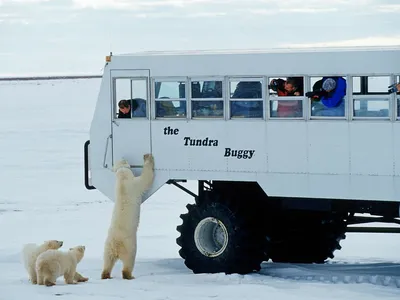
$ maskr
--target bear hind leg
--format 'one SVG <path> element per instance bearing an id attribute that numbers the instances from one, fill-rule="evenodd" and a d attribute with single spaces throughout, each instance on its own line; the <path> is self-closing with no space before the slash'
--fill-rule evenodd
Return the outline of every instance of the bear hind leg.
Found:
<path id="1" fill-rule="evenodd" d="M 134 264 L 134 259 L 132 256 L 124 255 L 124 257 L 121 257 L 121 259 L 123 263 L 122 275 L 123 279 L 129 279 L 127 280 L 134 279 L 136 278 L 132 275 Z"/>
<path id="2" fill-rule="evenodd" d="M 132 274 L 135 262 L 136 250 L 136 242 L 135 245 L 130 251 L 127 251 L 120 255 L 120 258 L 123 264 L 122 275 L 123 279 L 129 279 L 127 280 L 135 279 L 135 278 Z"/>
<path id="3" fill-rule="evenodd" d="M 56 278 L 50 274 L 44 274 L 43 279 L 43 281 L 44 285 L 49 286 L 54 286 L 56 283 Z"/>
<path id="4" fill-rule="evenodd" d="M 117 260 L 117 258 L 115 255 L 111 255 L 108 251 L 108 253 L 106 252 L 103 259 L 104 261 L 103 270 L 101 275 L 101 279 L 111 279 L 111 272 Z"/>
<path id="5" fill-rule="evenodd" d="M 54 286 L 55 284 L 55 282 L 50 279 L 52 278 L 46 278 L 48 277 L 44 278 L 44 285 L 49 286 L 47 287 Z"/>
<path id="6" fill-rule="evenodd" d="M 28 273 L 29 271 L 29 277 L 32 284 L 37 284 L 37 276 L 36 271 L 34 267 L 30 267 Z"/>
<path id="7" fill-rule="evenodd" d="M 44 277 L 39 271 L 37 274 L 37 284 L 40 285 L 44 285 Z"/>

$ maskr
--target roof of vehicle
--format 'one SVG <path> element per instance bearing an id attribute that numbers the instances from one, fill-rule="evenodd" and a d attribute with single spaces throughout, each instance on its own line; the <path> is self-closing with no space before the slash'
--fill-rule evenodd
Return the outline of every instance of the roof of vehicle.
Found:
<path id="1" fill-rule="evenodd" d="M 291 47 L 283 48 L 277 48 L 255 49 L 226 49 L 182 50 L 149 51 L 141 51 L 129 53 L 112 54 L 118 56 L 156 56 L 179 55 L 196 55 L 229 54 L 239 54 L 262 53 L 276 53 L 319 52 L 338 52 L 361 51 L 394 51 L 392 50 L 400 51 L 400 45 L 396 46 L 366 46 L 344 47 L 305 47 L 289 48 Z"/>

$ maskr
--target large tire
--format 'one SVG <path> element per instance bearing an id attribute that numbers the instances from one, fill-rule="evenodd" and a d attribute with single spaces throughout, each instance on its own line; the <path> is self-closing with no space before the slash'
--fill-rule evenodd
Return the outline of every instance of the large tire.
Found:
<path id="1" fill-rule="evenodd" d="M 228 274 L 236 273 L 241 274 L 245 274 L 260 270 L 260 265 L 264 258 L 264 238 L 256 223 L 246 210 L 230 203 L 221 203 L 217 201 L 205 202 L 200 205 L 187 205 L 188 213 L 184 214 L 180 216 L 183 221 L 182 225 L 177 226 L 177 231 L 181 233 L 177 240 L 177 244 L 181 247 L 179 254 L 184 260 L 185 265 L 195 273 L 218 273 L 222 272 Z"/>
<path id="2" fill-rule="evenodd" d="M 341 249 L 340 241 L 345 238 L 346 226 L 345 222 L 341 220 L 322 220 L 317 218 L 313 220 L 301 220 L 304 222 L 288 222 L 284 230 L 280 231 L 275 237 L 271 237 L 268 246 L 268 255 L 273 262 L 296 263 L 323 263 L 329 258 L 334 258 L 334 252 Z"/>

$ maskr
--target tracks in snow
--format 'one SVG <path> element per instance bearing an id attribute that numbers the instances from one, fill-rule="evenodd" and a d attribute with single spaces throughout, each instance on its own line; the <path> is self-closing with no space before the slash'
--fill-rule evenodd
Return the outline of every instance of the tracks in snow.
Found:
<path id="1" fill-rule="evenodd" d="M 295 280 L 314 281 L 334 283 L 367 283 L 377 285 L 388 286 L 400 288 L 400 263 L 337 263 L 315 264 L 296 264 L 274 263 L 268 263 L 263 265 L 260 274 L 284 279 Z"/>

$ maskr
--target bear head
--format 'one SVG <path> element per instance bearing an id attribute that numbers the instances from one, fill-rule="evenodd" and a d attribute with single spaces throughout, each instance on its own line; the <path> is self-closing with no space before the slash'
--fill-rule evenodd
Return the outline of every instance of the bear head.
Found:
<path id="1" fill-rule="evenodd" d="M 47 250 L 48 249 L 52 249 L 56 250 L 62 247 L 63 243 L 63 241 L 53 240 L 47 240 L 49 241 L 45 241 L 44 244 Z"/>
<path id="2" fill-rule="evenodd" d="M 85 252 L 85 246 L 81 245 L 79 245 L 69 249 L 69 251 L 74 253 L 76 256 L 78 262 L 80 262 L 84 256 Z"/>

